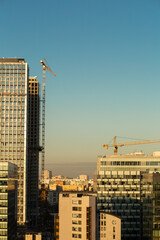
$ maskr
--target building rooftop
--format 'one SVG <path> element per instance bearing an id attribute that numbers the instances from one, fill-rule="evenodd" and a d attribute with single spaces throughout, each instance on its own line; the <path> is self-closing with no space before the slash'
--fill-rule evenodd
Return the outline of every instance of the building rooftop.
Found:
<path id="1" fill-rule="evenodd" d="M 0 63 L 4 63 L 15 62 L 16 63 L 25 62 L 24 58 L 0 58 Z"/>

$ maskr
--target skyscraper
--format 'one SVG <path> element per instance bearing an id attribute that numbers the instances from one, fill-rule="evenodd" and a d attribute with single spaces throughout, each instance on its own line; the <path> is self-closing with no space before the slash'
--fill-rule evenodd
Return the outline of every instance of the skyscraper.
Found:
<path id="1" fill-rule="evenodd" d="M 18 187 L 17 210 L 17 222 L 21 225 L 25 224 L 26 218 L 26 191 L 27 155 L 27 148 L 28 150 L 27 141 L 27 122 L 28 88 L 28 65 L 23 59 L 17 58 L 1 58 L 0 61 L 0 139 L 1 143 L 0 150 L 0 161 L 10 161 L 18 166 Z"/>
<path id="2" fill-rule="evenodd" d="M 18 166 L 18 187 L 17 210 L 17 221 L 19 225 L 24 225 L 27 219 L 31 224 L 35 225 L 38 206 L 38 186 L 39 146 L 39 84 L 35 77 L 29 79 L 29 70 L 28 65 L 23 58 L 1 58 L 0 61 L 0 139 L 1 143 L 0 148 L 0 161 L 10 161 Z"/>
<path id="3" fill-rule="evenodd" d="M 27 215 L 28 223 L 30 227 L 34 227 L 37 225 L 38 207 L 38 189 L 39 167 L 39 110 L 40 106 L 39 95 L 39 82 L 35 79 L 38 77 L 29 77 L 29 92 L 28 113 L 28 129 L 27 133 L 28 139 L 28 153 L 27 170 L 28 174 L 27 175 Z"/>

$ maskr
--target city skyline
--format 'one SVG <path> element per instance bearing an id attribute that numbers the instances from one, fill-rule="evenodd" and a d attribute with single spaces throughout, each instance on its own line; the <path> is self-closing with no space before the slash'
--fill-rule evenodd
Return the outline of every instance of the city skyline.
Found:
<path id="1" fill-rule="evenodd" d="M 46 4 L 42 1 L 33 1 L 22 2 L 17 0 L 13 2 L 1 1 L 0 16 L 2 33 L 1 40 L 1 57 L 24 57 L 30 68 L 30 76 L 37 76 L 42 88 L 42 69 L 40 62 L 45 56 L 51 69 L 58 75 L 55 79 L 47 72 L 46 103 L 46 163 L 81 162 L 96 162 L 97 156 L 108 154 L 101 146 L 106 144 L 116 135 L 139 139 L 159 139 L 160 102 L 159 93 L 159 57 L 160 49 L 159 45 L 160 35 L 159 31 L 160 19 L 159 15 L 160 5 L 159 1 L 136 1 L 132 2 L 124 1 L 103 1 L 99 3 L 95 1 L 50 1 Z M 123 148 L 119 153 L 124 153 L 144 149 L 145 153 L 150 154 L 154 151 L 160 150 L 160 144 L 136 146 Z M 125 139 L 121 141 L 128 142 Z M 113 150 L 108 152 L 112 154 Z"/>

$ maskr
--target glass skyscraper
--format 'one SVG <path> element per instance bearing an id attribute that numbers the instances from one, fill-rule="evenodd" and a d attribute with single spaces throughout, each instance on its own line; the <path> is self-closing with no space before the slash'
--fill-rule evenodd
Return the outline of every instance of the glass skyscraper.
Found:
<path id="1" fill-rule="evenodd" d="M 28 91 L 28 64 L 22 59 L 1 58 L 0 61 L 0 139 L 1 143 L 0 150 L 0 161 L 9 161 L 16 164 L 18 167 L 18 187 L 17 210 L 17 219 L 18 223 L 23 225 L 26 220 L 26 171 L 27 149 L 27 113 Z"/>
<path id="2" fill-rule="evenodd" d="M 0 143 L 1 141 L 0 150 L 0 161 L 10 161 L 18 166 L 18 186 L 17 209 L 17 221 L 20 226 L 25 224 L 27 217 L 30 222 L 30 214 L 37 214 L 38 190 L 38 172 L 39 156 L 38 152 L 39 144 L 39 96 L 37 91 L 38 87 L 38 82 L 34 79 L 30 80 L 30 87 L 29 84 L 29 69 L 27 64 L 24 59 L 18 58 L 1 58 L 0 61 Z M 30 211 L 27 215 L 27 206 Z M 27 189 L 27 183 L 29 183 L 29 187 Z"/>

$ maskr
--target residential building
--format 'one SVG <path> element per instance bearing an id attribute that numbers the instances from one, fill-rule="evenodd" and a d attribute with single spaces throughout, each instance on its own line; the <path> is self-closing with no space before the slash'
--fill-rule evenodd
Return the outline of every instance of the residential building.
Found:
<path id="1" fill-rule="evenodd" d="M 39 149 L 40 151 L 39 144 L 39 125 L 40 109 L 39 88 L 39 83 L 36 78 L 38 77 L 29 77 L 29 91 L 28 112 L 28 129 L 27 133 L 28 141 L 28 153 L 27 170 L 28 174 L 26 175 L 28 176 L 27 181 L 27 213 L 28 225 L 33 227 L 37 225 L 38 209 L 38 190 L 39 168 Z"/>
<path id="2" fill-rule="evenodd" d="M 128 240 L 137 239 L 135 240 L 141 239 L 142 235 L 142 228 L 141 193 L 141 172 L 147 172 L 152 173 L 155 171 L 160 172 L 160 154 L 155 153 L 151 156 L 147 156 L 143 154 L 135 153 L 137 154 L 125 155 L 113 155 L 109 156 L 99 157 L 97 163 L 97 209 L 116 216 L 122 219 L 122 239 Z"/>
<path id="3" fill-rule="evenodd" d="M 59 196 L 59 235 L 57 232 L 56 235 L 58 236 L 59 240 L 67 240 L 82 239 L 95 240 L 96 238 L 96 197 L 92 195 L 76 193 L 60 193 Z M 57 220 L 56 223 L 57 225 Z"/>
<path id="4" fill-rule="evenodd" d="M 44 179 L 51 179 L 52 177 L 52 171 L 48 170 L 44 170 Z"/>
<path id="5" fill-rule="evenodd" d="M 17 239 L 17 234 L 16 230 L 17 222 L 17 180 L 16 182 L 17 176 L 17 166 L 9 162 L 4 162 L 0 161 L 0 239 L 3 240 L 13 240 Z"/>
<path id="6" fill-rule="evenodd" d="M 87 175 L 79 175 L 79 179 L 88 181 L 89 180 L 89 176 Z"/>
<path id="7" fill-rule="evenodd" d="M 121 240 L 121 219 L 113 215 L 105 213 L 106 212 L 100 212 L 100 240 L 112 240 L 116 239 L 117 240 Z"/>

